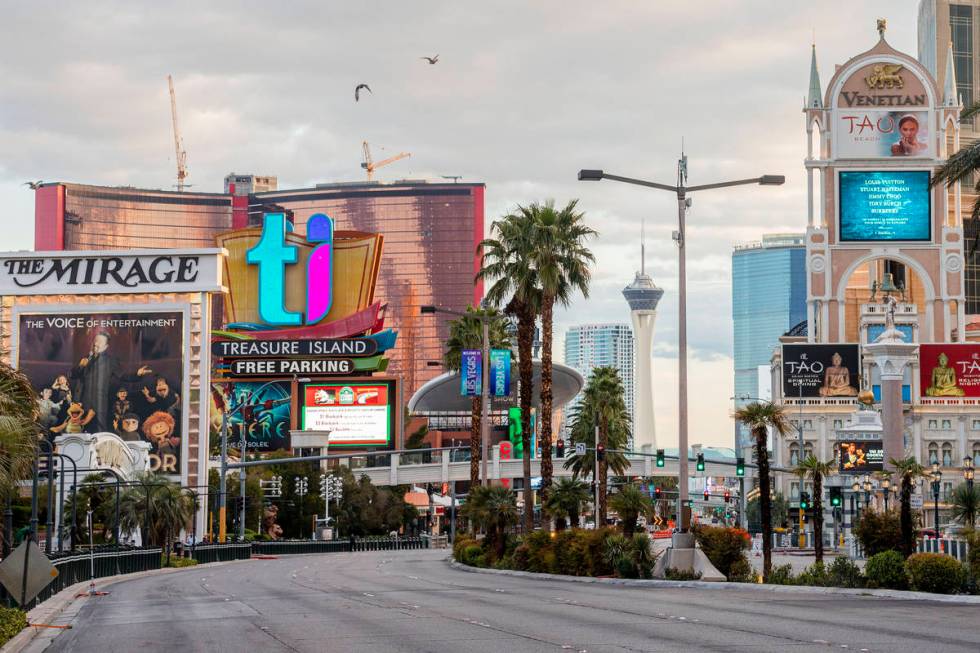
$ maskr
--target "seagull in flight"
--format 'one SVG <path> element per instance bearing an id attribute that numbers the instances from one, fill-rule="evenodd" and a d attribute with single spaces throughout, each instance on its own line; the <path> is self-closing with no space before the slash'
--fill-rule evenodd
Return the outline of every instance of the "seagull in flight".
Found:
<path id="1" fill-rule="evenodd" d="M 42 179 L 37 181 L 28 181 L 23 183 L 23 185 L 28 186 L 33 190 L 37 190 L 43 183 Z"/>
<path id="2" fill-rule="evenodd" d="M 433 57 L 424 56 L 419 58 L 426 60 L 430 65 L 434 65 L 438 62 L 439 56 L 439 54 L 437 54 Z"/>
<path id="3" fill-rule="evenodd" d="M 361 90 L 364 89 L 373 94 L 373 92 L 367 84 L 361 83 L 355 87 L 355 101 L 359 101 L 360 93 Z"/>

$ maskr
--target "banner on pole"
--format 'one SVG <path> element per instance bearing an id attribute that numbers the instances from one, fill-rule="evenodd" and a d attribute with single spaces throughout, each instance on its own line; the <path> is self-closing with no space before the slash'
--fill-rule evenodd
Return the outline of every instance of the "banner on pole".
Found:
<path id="1" fill-rule="evenodd" d="M 492 349 L 490 352 L 490 389 L 493 396 L 501 397 L 510 395 L 511 361 L 511 351 L 508 349 Z"/>
<path id="2" fill-rule="evenodd" d="M 482 350 L 463 350 L 461 353 L 461 367 L 460 371 L 461 381 L 461 394 L 465 396 L 479 396 L 482 392 Z"/>

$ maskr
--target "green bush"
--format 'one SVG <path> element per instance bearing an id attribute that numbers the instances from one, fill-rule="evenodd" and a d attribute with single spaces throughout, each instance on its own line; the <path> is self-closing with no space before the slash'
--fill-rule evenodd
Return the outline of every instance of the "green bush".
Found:
<path id="1" fill-rule="evenodd" d="M 194 566 L 199 562 L 191 558 L 176 557 L 172 556 L 169 564 L 167 564 L 165 554 L 162 558 L 161 567 L 182 568 Z"/>
<path id="2" fill-rule="evenodd" d="M 845 556 L 837 556 L 827 570 L 831 586 L 849 588 L 861 588 L 865 586 L 865 579 L 860 569 L 855 563 Z"/>
<path id="3" fill-rule="evenodd" d="M 901 524 L 899 511 L 895 510 L 886 512 L 871 510 L 864 510 L 860 518 L 854 525 L 854 533 L 863 548 L 865 557 L 869 558 L 884 551 L 891 550 L 901 551 L 902 547 Z"/>
<path id="4" fill-rule="evenodd" d="M 769 575 L 767 582 L 768 584 L 783 585 L 793 585 L 797 584 L 796 578 L 794 576 L 792 570 L 792 565 L 788 564 L 773 567 Z"/>
<path id="5" fill-rule="evenodd" d="M 905 561 L 905 567 L 911 589 L 917 591 L 947 594 L 951 594 L 961 591 L 966 581 L 966 571 L 964 566 L 953 557 L 936 553 L 919 553 L 911 556 Z"/>
<path id="6" fill-rule="evenodd" d="M 680 570 L 671 567 L 664 570 L 665 580 L 681 581 L 700 580 L 702 573 L 691 570 Z"/>
<path id="7" fill-rule="evenodd" d="M 464 536 L 458 536 L 453 545 L 453 558 L 458 562 L 465 564 L 463 561 L 463 552 L 470 546 L 475 545 L 479 545 L 479 541 L 473 538 Z"/>
<path id="8" fill-rule="evenodd" d="M 733 581 L 740 577 L 744 577 L 744 571 L 747 565 L 751 569 L 744 552 L 750 547 L 751 539 L 748 533 L 742 529 L 702 525 L 695 528 L 694 533 L 697 543 L 715 568 L 724 575 L 729 581 Z M 738 573 L 733 574 L 733 567 L 737 567 Z"/>
<path id="9" fill-rule="evenodd" d="M 472 566 L 482 566 L 476 561 L 483 558 L 483 549 L 478 543 L 471 543 L 463 550 L 459 561 L 460 563 Z"/>
<path id="10" fill-rule="evenodd" d="M 756 574 L 748 559 L 744 557 L 734 562 L 730 568 L 730 574 L 728 577 L 729 582 L 750 583 L 756 582 Z"/>
<path id="11" fill-rule="evenodd" d="M 637 577 L 648 579 L 652 577 L 652 573 L 658 556 L 653 553 L 651 537 L 645 532 L 635 533 L 631 542 L 632 548 L 631 555 Z"/>
<path id="12" fill-rule="evenodd" d="M 528 569 L 529 561 L 529 548 L 527 544 L 522 543 L 517 546 L 514 551 L 511 559 L 513 565 L 513 569 L 521 571 L 525 571 Z"/>
<path id="13" fill-rule="evenodd" d="M 13 608 L 6 608 L 0 607 L 0 645 L 4 644 L 15 636 L 28 625 L 27 617 L 25 612 L 19 609 Z"/>
<path id="14" fill-rule="evenodd" d="M 528 564 L 527 571 L 539 573 L 558 573 L 558 558 L 555 549 L 555 539 L 549 531 L 535 531 L 523 539 L 529 548 Z"/>
<path id="15" fill-rule="evenodd" d="M 588 576 L 590 572 L 590 563 L 586 541 L 583 536 L 583 532 L 578 529 L 567 529 L 557 533 L 554 544 L 559 572 L 564 575 L 583 576 Z"/>
<path id="16" fill-rule="evenodd" d="M 876 554 L 870 557 L 866 564 L 864 573 L 867 580 L 867 586 L 873 588 L 881 588 L 902 590 L 907 589 L 907 582 L 905 560 L 901 553 L 895 550 L 887 550 Z"/>
<path id="17" fill-rule="evenodd" d="M 816 562 L 808 567 L 796 577 L 796 584 L 809 586 L 824 587 L 831 585 L 828 571 L 823 562 Z"/>
<path id="18" fill-rule="evenodd" d="M 968 542 L 969 548 L 967 562 L 968 568 L 971 578 L 974 591 L 980 584 L 980 532 L 973 532 L 968 537 Z"/>

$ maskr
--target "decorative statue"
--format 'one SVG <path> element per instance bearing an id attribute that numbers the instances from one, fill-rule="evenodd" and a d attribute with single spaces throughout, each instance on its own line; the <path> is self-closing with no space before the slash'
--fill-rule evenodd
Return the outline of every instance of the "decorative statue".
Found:
<path id="1" fill-rule="evenodd" d="M 277 540 L 281 538 L 283 531 L 281 527 L 276 522 L 278 514 L 278 507 L 275 505 L 271 505 L 264 509 L 262 524 L 262 530 L 271 540 Z"/>
<path id="2" fill-rule="evenodd" d="M 965 396 L 965 391 L 958 387 L 955 370 L 948 366 L 948 358 L 945 353 L 940 353 L 938 360 L 938 366 L 934 367 L 931 376 L 931 384 L 926 390 L 926 395 L 930 397 L 961 397 Z"/>
<path id="3" fill-rule="evenodd" d="M 823 386 L 818 390 L 821 397 L 852 397 L 858 395 L 858 390 L 851 385 L 850 372 L 846 367 L 842 365 L 843 360 L 841 355 L 835 351 L 832 357 L 832 366 L 826 368 L 824 378 Z"/>

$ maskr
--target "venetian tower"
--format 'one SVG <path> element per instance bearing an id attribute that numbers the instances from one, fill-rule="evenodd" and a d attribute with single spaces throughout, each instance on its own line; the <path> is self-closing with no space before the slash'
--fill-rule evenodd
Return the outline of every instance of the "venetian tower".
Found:
<path id="1" fill-rule="evenodd" d="M 638 450 L 645 445 L 656 448 L 652 370 L 652 349 L 656 309 L 664 291 L 656 286 L 651 277 L 645 273 L 645 244 L 641 235 L 641 268 L 632 283 L 623 289 L 623 294 L 631 309 L 631 318 L 634 335 L 634 362 L 635 396 L 634 401 L 635 421 L 633 425 L 633 449 Z"/>

